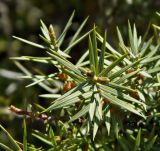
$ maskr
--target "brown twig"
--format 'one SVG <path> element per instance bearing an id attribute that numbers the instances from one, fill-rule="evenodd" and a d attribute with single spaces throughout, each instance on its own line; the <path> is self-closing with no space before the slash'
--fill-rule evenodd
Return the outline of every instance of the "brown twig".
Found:
<path id="1" fill-rule="evenodd" d="M 32 112 L 29 112 L 25 110 L 20 109 L 12 105 L 9 107 L 9 109 L 10 111 L 18 115 L 24 115 L 28 116 L 33 119 L 33 118 L 38 119 L 36 118 L 41 119 L 44 121 L 48 120 L 46 121 L 48 121 L 49 117 L 45 114 L 41 114 Z"/>

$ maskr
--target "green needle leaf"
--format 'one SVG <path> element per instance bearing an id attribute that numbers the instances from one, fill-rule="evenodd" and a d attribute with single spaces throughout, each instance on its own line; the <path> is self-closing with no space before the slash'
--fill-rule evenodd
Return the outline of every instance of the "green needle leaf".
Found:
<path id="1" fill-rule="evenodd" d="M 41 35 L 38 36 L 46 43 L 50 45 L 52 43 L 50 41 Z"/>
<path id="2" fill-rule="evenodd" d="M 115 58 L 123 56 L 116 50 L 106 41 L 105 45 L 108 50 L 114 55 L 112 56 L 117 56 Z M 99 34 L 96 32 L 98 40 L 102 43 L 103 43 L 103 39 L 100 34 Z M 129 60 L 125 58 L 124 61 L 128 64 L 132 63 L 129 61 Z"/>
<path id="3" fill-rule="evenodd" d="M 110 94 L 103 91 L 101 91 L 101 95 L 105 98 L 106 98 L 112 103 L 119 106 L 120 107 L 125 108 L 125 109 L 138 115 L 145 118 L 145 117 L 141 112 L 143 111 L 141 109 L 137 107 L 137 108 L 133 105 L 124 101 L 121 100 Z"/>
<path id="4" fill-rule="evenodd" d="M 142 64 L 151 63 L 149 62 L 155 61 L 159 59 L 160 59 L 160 55 L 155 56 L 150 58 L 147 58 L 141 61 Z"/>
<path id="5" fill-rule="evenodd" d="M 137 32 L 135 24 L 134 23 L 133 32 L 133 36 L 134 42 L 134 46 L 136 54 L 138 53 L 138 41 Z"/>
<path id="6" fill-rule="evenodd" d="M 31 45 L 35 47 L 37 47 L 41 49 L 48 49 L 48 47 L 44 47 L 44 46 L 30 41 L 26 40 L 25 39 L 14 36 L 12 37 L 27 44 Z"/>
<path id="7" fill-rule="evenodd" d="M 66 34 L 70 27 L 72 23 L 73 18 L 75 13 L 75 12 L 74 10 L 66 25 L 62 33 L 57 40 L 58 46 L 60 47 L 63 42 L 64 38 L 65 38 Z"/>
<path id="8" fill-rule="evenodd" d="M 23 65 L 22 66 L 19 62 L 15 61 L 14 62 L 18 68 L 22 71 L 28 76 L 34 77 L 33 76 Z M 55 90 L 49 87 L 45 84 L 41 82 L 37 84 L 47 91 L 51 93 L 55 93 Z M 31 80 L 36 81 L 38 80 L 38 79 L 36 77 Z"/>
<path id="9" fill-rule="evenodd" d="M 13 151 L 13 150 L 4 144 L 0 143 L 0 147 L 6 151 Z"/>
<path id="10" fill-rule="evenodd" d="M 153 57 L 157 52 L 159 50 L 160 46 L 160 44 L 159 44 L 155 47 L 150 47 L 151 51 L 147 56 L 149 58 Z"/>
<path id="11" fill-rule="evenodd" d="M 62 65 L 63 65 L 69 69 L 73 72 L 77 74 L 81 77 L 83 77 L 81 73 L 77 68 L 77 67 L 63 57 L 60 56 L 57 52 L 53 52 L 53 54 L 52 54 L 49 52 L 47 52 L 50 56 L 56 60 Z"/>
<path id="12" fill-rule="evenodd" d="M 13 145 L 14 150 L 18 151 L 22 151 L 18 144 L 17 143 L 14 139 L 7 131 L 2 125 L 0 125 L 0 129 L 2 129 L 5 134 L 6 134 L 10 141 Z M 2 145 L 2 146 L 6 147 L 3 145 Z"/>
<path id="13" fill-rule="evenodd" d="M 124 55 L 118 59 L 110 65 L 99 74 L 99 76 L 107 76 L 108 72 L 110 72 L 113 68 L 119 64 L 119 62 L 120 62 L 129 54 L 126 54 Z"/>
<path id="14" fill-rule="evenodd" d="M 84 92 L 82 96 L 82 94 L 78 96 L 77 97 L 77 93 L 72 94 L 72 95 L 64 100 L 58 101 L 60 102 L 56 101 L 55 104 L 52 105 L 45 110 L 45 112 L 48 111 L 50 111 L 54 109 L 62 108 L 68 106 L 73 105 L 78 102 L 82 100 L 85 100 L 91 97 L 92 92 L 86 92 L 85 94 Z"/>
<path id="15" fill-rule="evenodd" d="M 86 23 L 88 19 L 88 16 L 82 23 L 75 34 L 74 35 L 69 44 L 70 45 L 76 40 L 82 30 Z"/>
<path id="16" fill-rule="evenodd" d="M 140 144 L 141 140 L 141 129 L 139 129 L 136 140 L 135 144 L 134 151 L 138 151 L 139 149 Z"/>
<path id="17" fill-rule="evenodd" d="M 55 136 L 52 128 L 50 126 L 49 133 L 49 134 L 52 144 L 56 146 L 57 144 L 56 139 L 55 141 Z"/>
<path id="18" fill-rule="evenodd" d="M 111 125 L 111 114 L 109 108 L 108 110 L 105 114 L 105 124 L 107 129 L 108 135 L 109 136 L 110 135 Z"/>
<path id="19" fill-rule="evenodd" d="M 99 125 L 99 122 L 97 118 L 96 119 L 94 123 L 93 130 L 93 141 L 97 133 Z"/>
<path id="20" fill-rule="evenodd" d="M 91 121 L 93 121 L 94 113 L 95 115 L 96 102 L 94 101 L 96 101 L 94 97 L 94 93 L 91 97 L 91 100 L 89 108 L 89 116 Z"/>
<path id="21" fill-rule="evenodd" d="M 92 69 L 95 73 L 95 68 L 93 68 L 93 65 L 95 67 L 95 63 L 93 51 L 93 47 L 90 35 L 89 38 L 89 55 L 90 65 L 90 69 Z"/>
<path id="22" fill-rule="evenodd" d="M 41 136 L 38 134 L 33 133 L 32 135 L 39 140 L 43 142 L 48 145 L 53 146 L 52 142 L 47 138 L 46 138 L 43 136 Z"/>
<path id="23" fill-rule="evenodd" d="M 141 61 L 144 59 L 142 58 L 143 59 L 139 59 L 139 60 L 132 63 L 118 71 L 110 75 L 109 74 L 109 79 L 112 80 L 115 78 L 119 77 L 121 74 L 130 68 L 133 67 Z"/>
<path id="24" fill-rule="evenodd" d="M 68 54 L 70 52 L 71 48 L 72 48 L 84 39 L 93 31 L 93 29 L 91 30 L 76 40 L 63 51 Z"/>
<path id="25" fill-rule="evenodd" d="M 61 95 L 63 96 L 61 97 L 54 101 L 56 102 L 53 104 L 44 111 L 44 112 L 53 110 L 54 109 L 65 107 L 69 105 L 72 105 L 77 102 L 81 100 L 84 100 L 90 97 L 92 93 L 93 92 L 89 91 L 90 89 L 90 85 L 83 87 L 83 85 L 81 85 L 77 86 L 73 91 L 72 89 L 70 94 L 70 91 L 68 92 L 69 94 L 66 93 L 65 95 Z"/>
<path id="26" fill-rule="evenodd" d="M 40 97 L 47 98 L 57 99 L 58 98 L 62 95 L 59 94 L 43 94 L 39 95 Z"/>
<path id="27" fill-rule="evenodd" d="M 23 124 L 24 128 L 23 139 L 23 151 L 27 151 L 27 132 L 26 123 L 26 119 L 24 117 Z"/>
<path id="28" fill-rule="evenodd" d="M 123 83 L 124 81 L 134 76 L 142 70 L 139 69 L 135 71 L 134 71 L 123 76 L 117 80 L 114 81 L 114 83 L 119 84 Z"/>
<path id="29" fill-rule="evenodd" d="M 156 67 L 152 69 L 150 69 L 149 68 L 148 73 L 151 74 L 158 72 L 160 72 L 160 67 Z"/>
<path id="30" fill-rule="evenodd" d="M 89 110 L 90 106 L 90 104 L 86 105 L 88 106 L 85 106 L 77 113 L 72 117 L 71 118 L 69 122 L 72 122 L 77 119 L 81 117 L 86 114 Z"/>
<path id="31" fill-rule="evenodd" d="M 84 62 L 84 60 L 88 57 L 89 53 L 88 49 L 80 58 L 77 62 L 76 65 L 79 66 L 80 66 L 80 64 Z"/>
<path id="32" fill-rule="evenodd" d="M 151 44 L 153 40 L 153 37 L 151 37 L 148 41 L 143 43 L 140 54 L 141 54 L 141 58 L 142 57 L 146 54 L 146 52 Z"/>
<path id="33" fill-rule="evenodd" d="M 98 71 L 98 68 L 97 70 L 98 66 L 98 58 L 97 45 L 96 35 L 95 26 L 94 26 L 93 30 L 92 39 L 92 43 L 93 49 L 91 49 L 93 52 L 94 64 L 95 72 L 97 75 Z"/>
<path id="34" fill-rule="evenodd" d="M 136 56 L 137 53 L 136 52 L 138 51 L 136 50 L 135 43 L 134 43 L 135 42 L 135 39 L 134 38 L 135 38 L 135 33 L 134 33 L 134 35 L 132 34 L 132 29 L 131 28 L 130 22 L 128 21 L 128 33 L 129 33 L 129 40 L 130 40 L 131 49 L 133 52 L 134 55 Z M 135 32 L 135 31 L 134 32 Z"/>
<path id="35" fill-rule="evenodd" d="M 120 44 L 123 44 L 124 46 L 124 41 L 121 33 L 117 25 L 117 33 Z"/>
<path id="36" fill-rule="evenodd" d="M 98 73 L 101 73 L 104 67 L 104 58 L 105 50 L 106 46 L 105 48 L 106 38 L 106 30 L 104 34 L 103 42 L 100 54 L 99 62 L 98 67 L 98 71 L 99 69 Z"/>
<path id="37" fill-rule="evenodd" d="M 127 100 L 131 102 L 136 102 L 134 103 L 140 104 L 144 106 L 146 105 L 142 102 L 140 102 L 140 101 L 133 98 L 126 94 L 121 91 L 114 89 L 104 85 L 98 84 L 99 88 L 104 91 L 113 95 L 115 95 L 115 96 L 125 100 Z"/>
<path id="38" fill-rule="evenodd" d="M 40 20 L 41 26 L 41 30 L 43 34 L 48 41 L 50 41 L 50 38 L 47 26 L 45 24 L 42 20 Z"/>
<path id="39" fill-rule="evenodd" d="M 9 59 L 18 60 L 31 61 L 42 63 L 48 64 L 55 65 L 58 63 L 55 61 L 50 57 L 38 57 L 26 56 L 22 56 L 20 57 L 12 57 Z"/>
<path id="40" fill-rule="evenodd" d="M 146 151 L 150 151 L 152 148 L 158 136 L 157 134 L 156 136 L 155 136 L 148 142 L 146 147 Z"/>

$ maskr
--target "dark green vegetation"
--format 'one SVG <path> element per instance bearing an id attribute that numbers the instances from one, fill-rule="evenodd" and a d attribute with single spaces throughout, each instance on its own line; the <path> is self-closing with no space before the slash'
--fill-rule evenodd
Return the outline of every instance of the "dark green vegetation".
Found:
<path id="1" fill-rule="evenodd" d="M 104 10 L 109 10 L 111 19 L 113 16 L 112 9 L 102 8 L 104 1 L 98 5 L 101 10 L 100 17 L 96 18 L 96 24 L 90 27 L 88 31 L 84 30 L 88 22 L 88 17 L 78 25 L 74 24 L 75 13 L 74 11 L 63 29 L 58 31 L 56 27 L 43 22 L 44 19 L 40 20 L 40 31 L 38 42 L 32 42 L 22 34 L 22 38 L 14 36 L 15 42 L 20 43 L 23 50 L 27 48 L 33 48 L 34 53 L 24 53 L 20 58 L 13 54 L 10 57 L 18 68 L 23 72 L 10 72 L 12 78 L 19 77 L 31 81 L 27 86 L 26 91 L 17 87 L 17 90 L 20 94 L 16 96 L 11 93 L 6 106 L 10 104 L 16 105 L 9 108 L 11 112 L 7 109 L 2 110 L 2 120 L 1 133 L 10 143 L 9 147 L 6 143 L 0 143 L 1 148 L 5 150 L 78 150 L 86 151 L 87 150 L 120 150 L 124 151 L 137 150 L 158 150 L 160 146 L 159 127 L 159 111 L 160 93 L 159 89 L 160 83 L 160 53 L 159 48 L 160 43 L 158 35 L 160 28 L 154 19 L 151 20 L 151 25 L 140 30 L 143 34 L 139 34 L 135 25 L 128 21 L 128 25 L 118 28 L 113 32 L 109 29 L 106 31 L 98 27 L 106 26 L 105 20 L 103 23 L 97 18 L 104 19 L 107 14 Z M 16 124 L 19 128 L 19 135 L 18 139 L 6 131 L 8 126 L 15 130 Z M 18 121 L 12 124 L 6 123 L 10 119 L 6 119 L 7 115 L 16 115 Z M 142 24 L 143 20 L 135 16 L 136 24 Z M 134 5 L 143 4 L 138 1 L 125 7 L 133 6 Z M 119 4 L 119 9 L 127 3 L 127 2 Z M 81 3 L 76 2 L 74 6 L 80 6 Z M 145 8 L 150 2 L 141 5 Z M 112 20 L 108 24 L 114 25 Z M 156 18 L 160 17 L 158 12 Z M 127 17 L 132 19 L 132 15 Z M 11 101 L 16 99 L 15 103 Z M 20 122 L 23 126 L 20 128 Z M 38 39 L 38 35 L 37 37 L 32 39 Z M 1 73 L 5 73 L 3 69 Z M 24 45 L 25 42 L 28 46 Z"/>

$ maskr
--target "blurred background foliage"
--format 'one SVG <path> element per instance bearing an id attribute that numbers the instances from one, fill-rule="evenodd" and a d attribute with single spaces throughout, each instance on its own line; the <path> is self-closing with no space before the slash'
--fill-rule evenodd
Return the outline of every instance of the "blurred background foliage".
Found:
<path id="1" fill-rule="evenodd" d="M 75 10 L 76 14 L 73 21 L 73 25 L 67 35 L 66 42 L 77 29 L 80 23 L 89 15 L 89 19 L 84 32 L 88 30 L 93 27 L 94 23 L 100 28 L 100 32 L 103 32 L 106 28 L 108 32 L 108 41 L 114 46 L 115 41 L 117 41 L 116 34 L 116 26 L 118 25 L 123 33 L 124 37 L 127 37 L 127 24 L 128 18 L 132 23 L 136 23 L 137 28 L 139 33 L 144 33 L 150 23 L 158 24 L 158 17 L 154 12 L 159 11 L 160 5 L 160 0 L 145 0 L 147 1 L 139 0 L 70 0 L 23 0 L 0 0 L 0 61 L 1 59 L 0 68 L 0 121 L 6 126 L 13 136 L 19 139 L 22 139 L 21 130 L 15 131 L 19 127 L 19 123 L 21 123 L 22 119 L 10 114 L 8 110 L 8 105 L 13 104 L 18 107 L 24 108 L 25 99 L 31 103 L 31 104 L 40 100 L 43 105 L 43 100 L 38 99 L 38 94 L 40 93 L 41 89 L 37 87 L 29 88 L 30 89 L 25 88 L 26 82 L 22 81 L 18 78 L 20 74 L 17 68 L 9 58 L 14 56 L 27 55 L 33 55 L 38 53 L 38 56 L 44 55 L 41 50 L 37 50 L 33 47 L 24 44 L 12 38 L 12 34 L 33 41 L 38 42 L 42 42 L 37 35 L 41 32 L 39 27 L 41 18 L 48 26 L 53 23 L 57 36 L 62 30 L 73 10 Z M 77 58 L 84 49 L 87 42 L 82 42 L 75 50 L 72 54 L 73 58 Z M 32 72 L 37 72 L 36 67 L 40 68 L 45 72 L 52 72 L 53 68 L 39 67 L 39 64 L 35 65 L 33 69 L 31 64 L 26 64 Z M 151 27 L 149 34 L 153 34 L 153 30 Z M 0 138 L 4 137 L 0 132 Z M 37 126 L 35 124 L 31 126 Z"/>

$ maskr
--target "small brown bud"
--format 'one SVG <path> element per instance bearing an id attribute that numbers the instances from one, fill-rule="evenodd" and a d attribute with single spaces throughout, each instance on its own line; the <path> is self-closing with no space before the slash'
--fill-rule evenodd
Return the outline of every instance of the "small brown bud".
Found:
<path id="1" fill-rule="evenodd" d="M 57 42 L 56 39 L 56 35 L 54 29 L 52 25 L 50 25 L 49 28 L 49 35 L 52 43 L 56 50 L 56 48 L 58 48 Z"/>
<path id="2" fill-rule="evenodd" d="M 67 80 L 68 76 L 67 74 L 63 73 L 59 74 L 57 76 L 59 79 L 65 81 L 63 80 Z"/>
<path id="3" fill-rule="evenodd" d="M 106 77 L 98 77 L 97 80 L 97 82 L 101 83 L 105 83 L 110 82 L 110 79 Z"/>
<path id="4" fill-rule="evenodd" d="M 111 103 L 110 102 L 109 99 L 105 98 L 103 98 L 102 103 L 103 101 L 103 105 L 107 105 Z"/>
<path id="5" fill-rule="evenodd" d="M 73 81 L 67 81 L 69 82 L 65 83 L 63 88 L 64 92 L 66 92 L 70 90 L 75 87 L 76 87 L 76 83 Z"/>
<path id="6" fill-rule="evenodd" d="M 134 91 L 131 91 L 131 96 L 134 98 L 138 100 L 139 98 L 138 92 Z"/>
<path id="7" fill-rule="evenodd" d="M 125 72 L 130 73 L 131 73 L 135 71 L 135 69 L 129 69 Z"/>

